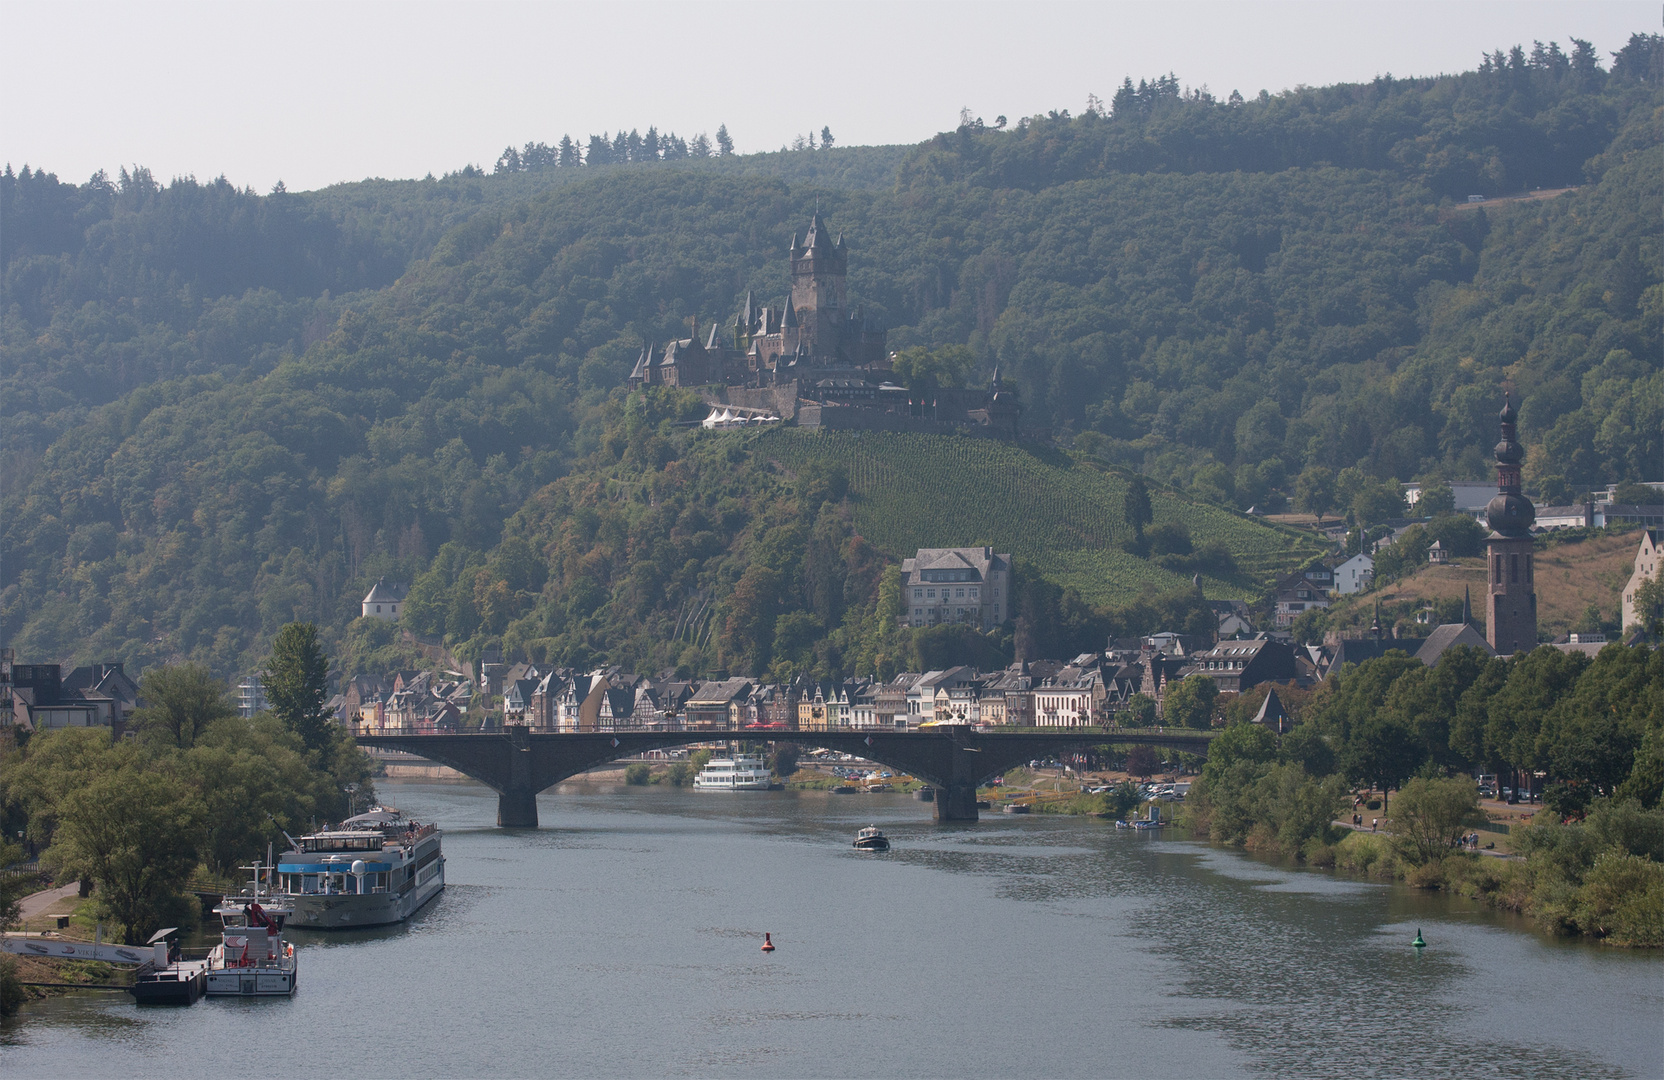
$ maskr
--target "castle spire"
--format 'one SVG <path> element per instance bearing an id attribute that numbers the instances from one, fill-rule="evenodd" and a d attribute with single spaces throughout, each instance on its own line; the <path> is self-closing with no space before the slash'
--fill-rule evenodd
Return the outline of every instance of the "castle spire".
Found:
<path id="1" fill-rule="evenodd" d="M 791 296 L 788 294 L 787 300 L 782 323 L 783 328 L 790 329 L 797 328 L 799 324 Z"/>

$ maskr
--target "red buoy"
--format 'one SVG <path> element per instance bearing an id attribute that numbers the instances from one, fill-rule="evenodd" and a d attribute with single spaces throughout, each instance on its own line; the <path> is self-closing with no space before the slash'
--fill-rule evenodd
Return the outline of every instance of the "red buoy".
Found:
<path id="1" fill-rule="evenodd" d="M 766 953 L 774 951 L 776 947 L 772 944 L 770 933 L 765 933 L 765 940 L 760 950 Z"/>

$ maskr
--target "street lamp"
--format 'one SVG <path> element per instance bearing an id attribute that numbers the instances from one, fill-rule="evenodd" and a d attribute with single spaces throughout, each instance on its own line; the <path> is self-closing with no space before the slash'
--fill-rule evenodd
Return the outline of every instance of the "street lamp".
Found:
<path id="1" fill-rule="evenodd" d="M 359 786 L 355 781 L 344 786 L 344 791 L 349 795 L 349 817 L 356 815 L 356 795 L 359 790 Z"/>

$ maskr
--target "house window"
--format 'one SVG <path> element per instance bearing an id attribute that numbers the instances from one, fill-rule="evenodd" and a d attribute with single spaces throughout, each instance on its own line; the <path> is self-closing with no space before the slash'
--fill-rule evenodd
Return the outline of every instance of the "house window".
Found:
<path id="1" fill-rule="evenodd" d="M 375 608 L 376 613 L 379 614 L 381 613 L 382 609 L 381 605 L 377 604 Z"/>
<path id="2" fill-rule="evenodd" d="M 915 617 L 923 617 L 923 608 L 915 608 L 914 613 Z"/>
<path id="3" fill-rule="evenodd" d="M 937 591 L 933 588 L 928 590 L 928 597 L 934 599 Z"/>
<path id="4" fill-rule="evenodd" d="M 957 598 L 963 599 L 965 596 L 965 588 L 960 588 L 956 590 L 956 594 Z"/>
<path id="5" fill-rule="evenodd" d="M 970 589 L 970 597 L 973 599 L 979 599 L 979 589 L 974 587 Z"/>
<path id="6" fill-rule="evenodd" d="M 924 594 L 922 589 L 916 588 L 913 590 L 915 599 L 922 599 Z"/>

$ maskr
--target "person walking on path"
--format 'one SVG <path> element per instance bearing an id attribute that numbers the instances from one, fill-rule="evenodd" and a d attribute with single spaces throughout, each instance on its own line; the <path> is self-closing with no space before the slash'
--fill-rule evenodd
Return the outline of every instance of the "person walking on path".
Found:
<path id="1" fill-rule="evenodd" d="M 1376 832 L 1379 822 L 1379 818 L 1372 818 L 1371 829 L 1372 833 Z"/>

